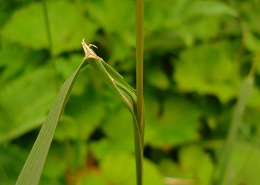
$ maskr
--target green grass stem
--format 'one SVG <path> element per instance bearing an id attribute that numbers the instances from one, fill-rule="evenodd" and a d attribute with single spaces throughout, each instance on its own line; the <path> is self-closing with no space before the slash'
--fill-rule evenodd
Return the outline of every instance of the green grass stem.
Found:
<path id="1" fill-rule="evenodd" d="M 48 42 L 49 46 L 49 50 L 50 50 L 52 56 L 52 54 L 53 47 L 51 33 L 49 20 L 47 8 L 46 0 L 42 0 L 43 8 L 44 17 L 46 28 Z"/>
<path id="2" fill-rule="evenodd" d="M 143 0 L 137 0 L 136 5 L 136 79 L 137 101 L 137 107 L 138 123 L 142 123 L 143 121 L 143 113 L 144 108 L 143 95 Z M 141 127 L 142 128 L 141 133 L 143 133 L 143 128 Z"/>
<path id="3" fill-rule="evenodd" d="M 235 145 L 237 134 L 242 121 L 242 116 L 251 90 L 253 86 L 253 78 L 251 74 L 249 74 L 244 80 L 241 88 L 237 103 L 234 110 L 228 135 L 221 154 L 219 161 L 218 176 L 217 184 L 222 185 L 223 185 L 224 182 L 227 177 L 228 179 L 228 169 L 230 156 L 234 145 Z"/>
<path id="4" fill-rule="evenodd" d="M 136 163 L 142 163 L 140 164 L 136 164 L 137 167 L 141 165 L 141 169 L 137 169 L 137 185 L 142 185 L 143 183 L 143 164 L 142 166 L 143 161 L 143 157 L 144 129 L 144 116 L 143 85 L 143 13 L 144 7 L 143 0 L 136 0 L 136 80 L 137 100 L 137 121 L 140 131 L 142 142 L 141 140 L 142 145 L 142 149 L 141 151 L 142 155 L 140 161 L 136 159 Z"/>

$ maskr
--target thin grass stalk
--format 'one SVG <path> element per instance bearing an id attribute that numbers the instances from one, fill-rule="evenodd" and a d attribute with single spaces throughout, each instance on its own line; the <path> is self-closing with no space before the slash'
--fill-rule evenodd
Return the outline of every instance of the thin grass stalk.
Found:
<path id="1" fill-rule="evenodd" d="M 219 170 L 218 168 L 219 173 L 218 177 L 217 184 L 222 185 L 223 185 L 224 181 L 228 175 L 228 169 L 230 158 L 231 153 L 234 145 L 235 145 L 236 139 L 238 132 L 240 126 L 242 122 L 242 117 L 244 110 L 246 106 L 246 103 L 250 94 L 250 92 L 253 86 L 253 80 L 252 73 L 250 73 L 244 80 L 241 87 L 240 94 L 238 98 L 238 101 L 235 107 L 232 118 L 230 127 L 227 138 L 222 151 L 219 162 Z"/>
<path id="2" fill-rule="evenodd" d="M 42 0 L 43 7 L 44 17 L 46 28 L 48 42 L 49 46 L 49 50 L 50 50 L 52 56 L 52 52 L 53 48 L 52 50 L 53 47 L 51 34 L 49 20 L 47 8 L 46 0 Z"/>
<path id="3" fill-rule="evenodd" d="M 46 27 L 46 30 L 48 42 L 50 54 L 50 57 L 53 58 L 53 45 L 51 33 L 50 23 L 48 13 L 47 5 L 46 0 L 42 0 L 43 9 L 44 19 Z M 54 62 L 52 60 L 51 62 L 52 68 L 55 76 L 56 78 L 54 79 L 55 81 L 57 92 L 59 91 L 60 86 L 58 80 L 58 74 L 56 66 Z"/>
<path id="4" fill-rule="evenodd" d="M 143 112 L 144 108 L 143 95 L 143 0 L 137 0 L 136 3 L 136 78 L 137 102 L 137 117 L 138 123 L 143 123 Z M 145 132 L 144 131 L 142 127 L 143 127 L 143 125 L 139 125 L 141 129 L 141 133 Z"/>
<path id="5" fill-rule="evenodd" d="M 254 82 L 254 77 L 255 71 L 257 67 L 260 56 L 259 52 L 255 57 L 255 58 L 250 71 L 248 75 L 243 81 L 237 103 L 234 110 L 228 135 L 225 143 L 223 147 L 221 155 L 219 159 L 219 164 L 217 170 L 218 168 L 217 184 L 221 185 L 224 183 L 225 177 L 227 177 L 228 172 L 227 168 L 228 168 L 230 156 L 232 151 L 232 149 L 235 143 L 237 134 L 242 121 L 242 116 L 248 99 L 252 88 L 253 88 Z"/>
<path id="6" fill-rule="evenodd" d="M 139 160 L 136 159 L 136 163 L 137 169 L 136 167 L 137 177 L 137 185 L 142 185 L 143 183 L 143 153 L 144 133 L 144 111 L 143 90 L 143 11 L 144 7 L 143 0 L 136 0 L 136 80 L 137 100 L 137 122 L 138 124 L 141 137 L 141 155 Z M 135 140 L 135 145 L 137 145 L 138 141 L 136 141 Z M 141 169 L 137 167 L 141 165 Z M 136 140 L 137 136 L 135 139 Z"/>

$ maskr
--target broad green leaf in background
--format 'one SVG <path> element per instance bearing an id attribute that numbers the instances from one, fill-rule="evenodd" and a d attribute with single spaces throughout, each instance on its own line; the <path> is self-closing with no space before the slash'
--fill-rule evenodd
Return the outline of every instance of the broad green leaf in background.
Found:
<path id="1" fill-rule="evenodd" d="M 146 110 L 146 115 L 145 119 L 147 124 L 146 123 L 145 139 L 144 137 L 145 144 L 151 144 L 148 142 L 153 142 L 153 138 L 156 136 L 157 132 L 157 130 L 155 126 L 154 125 L 158 124 L 158 118 L 160 111 L 160 106 L 161 101 L 157 99 L 156 98 L 153 94 L 147 92 L 150 92 L 146 90 L 144 95 L 146 100 L 146 107 L 145 112 Z"/>
<path id="2" fill-rule="evenodd" d="M 169 160 L 165 159 L 160 162 L 160 169 L 165 176 L 181 178 L 186 179 L 190 179 L 194 181 L 194 184 L 204 185 L 208 185 L 211 184 L 211 177 L 213 170 L 213 163 L 211 160 L 210 155 L 206 153 L 203 149 L 197 146 L 189 146 L 185 147 L 182 147 L 178 155 L 179 162 L 177 164 Z"/>
<path id="3" fill-rule="evenodd" d="M 223 22 L 228 18 L 232 20 L 226 24 L 234 23 L 238 14 L 237 11 L 227 4 L 217 1 L 205 1 L 183 0 L 174 0 L 176 1 L 169 0 L 159 1 L 151 0 L 146 2 L 145 21 L 146 19 L 145 31 L 145 45 L 147 50 L 152 49 L 156 50 L 158 53 L 157 48 L 161 48 L 161 51 L 168 50 L 172 50 L 173 48 L 187 46 L 189 47 L 194 45 L 198 39 L 201 40 L 207 40 L 215 38 L 223 31 Z M 235 29 L 238 30 L 240 26 L 236 25 Z"/>
<path id="4" fill-rule="evenodd" d="M 181 169 L 186 172 L 184 173 L 186 178 L 191 178 L 199 182 L 200 185 L 207 185 L 211 183 L 211 177 L 213 170 L 213 163 L 211 159 L 209 154 L 208 154 L 200 148 L 198 147 L 192 146 L 194 147 L 186 147 L 182 148 L 179 154 L 180 162 L 180 169 Z"/>
<path id="5" fill-rule="evenodd" d="M 134 2 L 129 0 L 125 1 L 109 0 L 101 0 L 97 1 L 92 1 L 92 3 L 87 3 L 88 13 L 95 19 L 96 23 L 100 24 L 101 26 L 105 31 L 106 32 L 110 33 L 117 32 L 117 30 L 120 35 L 120 32 L 128 33 L 130 34 L 134 28 L 134 21 L 135 21 L 133 9 L 134 9 Z M 133 32 L 132 35 L 132 44 L 136 44 L 135 43 Z M 132 30 L 127 30 L 130 26 Z M 117 6 L 114 5 L 117 4 Z M 103 18 L 106 17 L 106 19 Z M 107 10 L 105 11 L 102 10 Z"/>
<path id="6" fill-rule="evenodd" d="M 81 48 L 78 44 L 78 40 L 79 42 L 84 36 L 89 43 L 92 39 L 96 30 L 95 24 L 88 19 L 84 19 L 81 14 L 83 12 L 79 12 L 79 7 L 75 4 L 70 1 L 61 1 L 51 1 L 47 6 L 50 25 L 51 34 L 53 42 L 53 53 L 58 54 L 65 51 L 69 51 Z"/>
<path id="7" fill-rule="evenodd" d="M 246 49 L 247 49 L 253 53 L 255 53 L 259 52 L 260 42 L 259 36 L 260 32 L 259 20 L 260 16 L 259 11 L 259 2 L 247 1 L 243 1 L 245 2 L 241 2 L 239 8 L 243 17 L 243 36 L 244 42 Z"/>
<path id="8" fill-rule="evenodd" d="M 0 143 L 8 140 L 16 138 L 21 135 L 41 125 L 52 102 L 54 98 L 56 91 L 56 85 L 54 80 L 53 70 L 48 66 L 39 69 L 33 72 L 27 74 L 20 78 L 15 79 L 10 82 L 1 88 L 0 95 L 0 103 L 1 111 L 4 112 L 4 117 L 1 117 L 0 122 Z"/>
<path id="9" fill-rule="evenodd" d="M 0 184 L 7 185 L 11 185 L 15 184 L 15 181 L 20 171 L 18 171 L 22 168 L 23 162 L 26 158 L 27 153 L 28 151 L 26 149 L 22 148 L 15 144 L 8 144 L 4 146 L 2 144 L 0 147 Z"/>
<path id="10" fill-rule="evenodd" d="M 180 26 L 181 23 L 183 19 L 183 15 L 185 15 L 185 13 L 190 4 L 189 0 L 176 0 L 174 1 L 170 0 L 158 1 L 154 0 L 150 0 L 146 2 L 145 20 L 145 28 L 146 34 L 150 35 L 152 30 L 153 31 L 162 30 L 162 27 L 171 28 L 169 27 L 174 28 Z M 164 13 L 159 13 L 159 12 L 163 12 Z M 157 26 L 160 25 L 159 27 Z"/>
<path id="11" fill-rule="evenodd" d="M 196 40 L 209 40 L 213 38 L 217 37 L 221 29 L 221 17 L 219 16 L 203 16 L 198 18 L 196 17 L 186 18 L 186 20 L 183 24 L 182 29 L 181 27 L 180 32 L 184 31 L 184 35 L 183 33 L 182 38 L 183 39 L 185 43 L 188 43 L 187 46 L 192 46 L 195 44 Z M 190 45 L 187 41 L 185 42 L 185 40 L 187 36 L 185 36 L 186 34 L 191 36 L 190 37 Z M 211 29 L 206 29 L 209 28 Z"/>
<path id="12" fill-rule="evenodd" d="M 247 49 L 253 52 L 257 52 L 255 53 L 259 52 L 260 44 L 260 38 L 256 35 L 253 34 L 252 31 L 248 30 L 246 30 L 244 34 L 245 45 Z"/>
<path id="13" fill-rule="evenodd" d="M 238 3 L 238 7 L 237 7 L 241 12 L 242 17 L 245 24 L 249 29 L 250 30 L 254 32 L 259 34 L 260 32 L 259 17 L 260 19 L 259 8 L 259 2 L 255 1 L 240 1 L 242 2 Z"/>
<path id="14" fill-rule="evenodd" d="M 222 102 L 226 102 L 232 98 L 237 96 L 237 91 L 239 83 L 238 73 L 236 64 L 231 60 L 228 54 L 224 49 L 225 45 L 211 45 L 205 44 L 200 46 L 199 46 L 185 50 L 181 55 L 179 61 L 175 63 L 176 69 L 174 75 L 174 79 L 176 80 L 179 90 L 183 92 L 197 92 L 203 95 L 208 94 L 217 96 Z"/>
<path id="15" fill-rule="evenodd" d="M 35 4 L 31 4 L 30 6 L 26 6 L 16 11 L 1 31 L 1 35 L 4 39 L 21 44 L 21 45 L 28 46 L 34 49 L 38 49 L 47 48 L 48 46 L 47 40 L 47 35 L 44 17 L 43 12 L 42 5 L 41 3 L 37 3 Z"/>
<path id="16" fill-rule="evenodd" d="M 195 146 L 189 146 L 181 149 L 178 155 L 178 159 L 179 159 L 178 163 L 176 163 L 172 161 L 167 159 L 164 159 L 160 162 L 159 167 L 160 165 L 160 170 L 165 176 L 170 177 L 174 177 L 182 179 L 188 179 L 194 182 L 189 184 L 193 184 L 206 185 L 211 184 L 210 182 L 211 178 L 211 174 L 213 170 L 213 164 L 210 158 L 209 154 L 208 154 L 199 147 Z"/>
<path id="17" fill-rule="evenodd" d="M 11 78 L 15 76 L 16 74 L 25 69 L 26 58 L 26 54 L 29 53 L 26 49 L 18 45 L 6 43 L 2 43 L 1 45 L 0 56 L 0 67 L 4 67 L 2 68 L 6 69 L 2 71 L 0 75 L 0 83 L 4 83 L 5 81 L 6 80 Z M 17 62 L 12 62 L 15 61 Z"/>
<path id="18" fill-rule="evenodd" d="M 227 185 L 230 184 L 234 185 L 239 184 L 246 182 L 248 184 L 257 184 L 260 179 L 259 175 L 260 165 L 260 163 L 258 159 L 260 154 L 259 146 L 258 148 L 257 145 L 257 141 L 259 143 L 260 139 L 259 141 L 260 136 L 259 138 L 255 140 L 256 142 L 255 144 L 244 142 L 239 142 L 235 145 L 230 158 L 230 162 L 228 168 L 229 173 L 225 180 L 223 184 Z"/>
<path id="19" fill-rule="evenodd" d="M 121 141 L 112 140 L 108 138 L 106 138 L 96 141 L 94 141 L 90 142 L 89 147 L 89 148 L 95 157 L 98 161 L 102 160 L 104 156 L 110 155 L 115 153 L 119 153 L 128 151 L 133 152 L 134 150 L 133 145 L 131 148 L 133 149 L 129 149 L 130 147 L 128 143 L 120 142 Z"/>
<path id="20" fill-rule="evenodd" d="M 81 177 L 78 178 L 78 184 L 85 185 L 89 184 L 94 185 L 108 185 L 108 183 L 104 177 L 98 172 L 92 171 L 94 172 L 90 172 L 86 173 L 88 172 L 82 174 Z"/>
<path id="21" fill-rule="evenodd" d="M 116 184 L 121 185 L 119 184 L 131 185 L 135 184 L 136 181 L 135 178 L 133 178 L 135 175 L 134 159 L 131 155 L 127 154 L 114 153 L 109 155 L 103 156 L 103 158 L 101 162 L 101 168 L 103 172 L 105 177 L 112 183 L 110 184 Z"/>
<path id="22" fill-rule="evenodd" d="M 198 138 L 197 130 L 199 129 L 198 120 L 200 111 L 198 106 L 194 103 L 190 102 L 184 98 L 176 96 L 172 96 L 167 98 L 167 99 L 163 104 L 163 113 L 155 115 L 157 114 L 150 115 L 148 112 L 147 121 L 149 124 L 147 124 L 147 130 L 146 141 L 153 146 L 164 148 L 167 148 L 181 143 L 199 139 Z M 149 104 L 147 108 L 149 111 Z"/>
<path id="23" fill-rule="evenodd" d="M 113 145 L 118 145 L 119 147 L 123 145 L 124 150 L 129 149 L 127 150 L 133 152 L 133 129 L 131 116 L 121 105 L 118 110 L 116 108 L 115 112 L 111 112 L 101 126 L 101 128 L 104 132 L 106 136 L 110 139 L 111 142 L 113 142 Z"/>
<path id="24" fill-rule="evenodd" d="M 248 100 L 247 105 L 247 106 L 259 109 L 260 101 L 260 94 L 258 88 L 255 86 L 253 86 L 251 91 L 252 91 Z"/>
<path id="25" fill-rule="evenodd" d="M 161 52 L 168 49 L 172 50 L 174 48 L 179 46 L 183 44 L 183 41 L 187 42 L 192 38 L 188 31 L 184 31 L 183 26 L 185 25 L 184 20 L 186 10 L 190 3 L 189 0 L 174 0 L 176 1 L 169 0 L 159 1 L 151 0 L 146 2 L 145 8 L 144 15 L 146 21 L 144 26 L 145 30 L 145 36 L 144 40 L 145 44 L 145 48 L 144 48 L 147 53 L 157 52 Z M 157 49 L 160 48 L 160 50 Z"/>
<path id="26" fill-rule="evenodd" d="M 47 157 L 46 162 L 44 166 L 41 179 L 39 183 L 39 185 L 51 184 L 55 184 L 60 185 L 62 184 L 59 179 L 63 179 L 65 174 L 69 167 L 68 166 L 70 165 L 67 159 L 65 158 L 69 155 L 65 152 L 67 152 L 62 145 L 58 145 L 57 143 L 53 143 L 50 149 Z M 66 155 L 63 154 L 66 153 Z"/>
<path id="27" fill-rule="evenodd" d="M 212 15 L 227 15 L 235 17 L 239 16 L 238 15 L 238 14 L 235 9 L 234 9 L 227 4 L 219 1 L 200 1 L 202 0 L 197 1 L 193 1 L 191 0 L 192 2 L 189 7 L 188 9 L 188 13 L 194 15 L 207 15 L 205 16 Z"/>
<path id="28" fill-rule="evenodd" d="M 231 17 L 234 18 L 237 16 L 237 12 L 232 8 L 226 4 L 218 1 L 191 1 L 184 15 L 184 19 L 185 19 L 183 26 L 183 27 L 185 31 L 184 33 L 190 33 L 193 37 L 193 42 L 197 41 L 196 40 L 196 39 L 207 40 L 217 37 L 223 28 L 222 23 L 227 17 Z"/>
<path id="29" fill-rule="evenodd" d="M 168 89 L 170 86 L 170 82 L 163 70 L 158 68 L 159 67 L 151 69 L 145 74 L 145 77 L 150 84 L 156 88 L 164 90 Z"/>
<path id="30" fill-rule="evenodd" d="M 90 16 L 95 22 L 105 33 L 106 38 L 99 41 L 102 45 L 106 45 L 110 58 L 108 62 L 113 64 L 115 62 L 119 61 L 124 64 L 127 61 L 129 61 L 129 54 L 133 59 L 135 55 L 133 49 L 131 49 L 135 47 L 135 29 L 134 25 L 135 21 L 134 2 L 130 0 L 123 1 L 111 0 L 102 0 L 98 1 L 86 2 L 87 11 Z M 132 59 L 130 64 L 133 68 L 134 62 Z M 114 46 L 112 48 L 108 46 Z M 128 47 L 124 47 L 127 45 Z"/>
<path id="31" fill-rule="evenodd" d="M 81 15 L 76 4 L 68 1 L 48 1 L 47 4 L 49 23 L 51 33 L 52 41 L 53 46 L 52 51 L 54 55 L 60 54 L 60 53 L 73 50 L 80 49 L 78 42 L 80 40 L 87 35 L 88 41 L 92 40 L 96 27 L 93 23 L 84 19 L 84 24 L 82 24 L 81 19 Z M 16 11 L 9 22 L 6 24 L 1 33 L 4 39 L 34 49 L 45 49 L 49 48 L 47 36 L 46 26 L 44 18 L 43 10 L 43 6 L 41 2 L 37 3 L 34 3 L 21 9 Z M 87 28 L 85 33 L 82 32 L 85 23 Z"/>
<path id="32" fill-rule="evenodd" d="M 103 171 L 105 177 L 111 184 L 120 185 L 124 184 L 125 185 L 132 185 L 136 183 L 135 177 L 134 179 L 133 177 L 135 176 L 134 167 L 134 157 L 131 155 L 127 153 L 117 152 L 118 153 L 111 154 L 104 156 L 102 160 L 101 161 L 101 165 L 102 173 Z M 159 172 L 155 165 L 150 162 L 146 160 L 144 160 L 144 185 L 156 184 L 157 185 L 163 185 L 163 180 L 162 176 Z"/>

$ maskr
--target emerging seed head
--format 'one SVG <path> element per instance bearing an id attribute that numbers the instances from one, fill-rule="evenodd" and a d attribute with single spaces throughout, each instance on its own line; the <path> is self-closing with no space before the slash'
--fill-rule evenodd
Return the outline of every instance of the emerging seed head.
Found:
<path id="1" fill-rule="evenodd" d="M 93 47 L 97 48 L 98 47 L 92 44 L 87 45 L 84 40 L 84 38 L 81 43 L 85 53 L 85 57 L 88 57 L 90 55 L 97 56 L 96 53 L 89 47 Z"/>

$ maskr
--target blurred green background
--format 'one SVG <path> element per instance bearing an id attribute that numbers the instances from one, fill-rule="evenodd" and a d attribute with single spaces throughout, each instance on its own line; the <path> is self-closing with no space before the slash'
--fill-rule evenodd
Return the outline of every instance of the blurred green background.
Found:
<path id="1" fill-rule="evenodd" d="M 199 185 L 213 185 L 213 177 L 218 164 L 218 157 L 228 132 L 233 111 L 236 104 L 242 81 L 253 67 L 255 83 L 246 106 L 232 151 L 228 167 L 228 174 L 225 182 L 230 185 L 255 185 L 260 183 L 260 127 L 259 123 L 260 117 L 260 65 L 255 65 L 260 59 L 260 0 L 255 0 L 145 0 L 144 53 L 144 73 L 146 116 L 145 147 L 145 185 L 178 184 L 171 178 L 192 179 Z M 48 0 L 44 1 L 30 0 L 0 0 L 0 175 L 0 185 L 14 184 L 59 89 L 63 83 L 77 67 L 85 55 L 80 44 L 82 39 L 97 46 L 96 53 L 123 75 L 126 81 L 135 87 L 135 0 Z M 46 162 L 40 184 L 57 185 L 135 185 L 133 134 L 131 115 L 118 99 L 91 68 L 87 67 L 80 75 L 64 113 L 56 130 L 54 139 Z"/>

